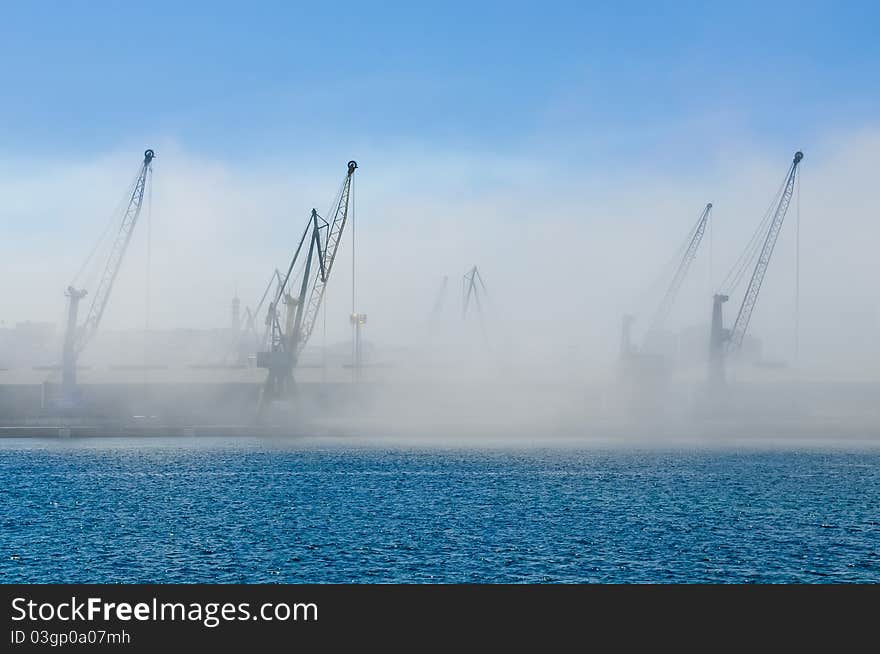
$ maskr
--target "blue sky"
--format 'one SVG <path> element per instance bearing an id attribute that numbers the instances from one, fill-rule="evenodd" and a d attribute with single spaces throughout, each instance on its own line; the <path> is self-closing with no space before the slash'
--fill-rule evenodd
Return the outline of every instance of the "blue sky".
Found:
<path id="1" fill-rule="evenodd" d="M 245 161 L 313 149 L 398 147 L 519 154 L 544 152 L 561 160 L 649 157 L 675 148 L 683 165 L 698 161 L 704 148 L 723 147 L 727 139 L 785 145 L 845 126 L 874 121 L 880 92 L 877 3 L 531 2 L 355 3 L 235 2 L 33 2 L 4 2 L 0 24 L 0 154 L 33 156 L 100 152 L 163 138 L 209 156 Z"/>

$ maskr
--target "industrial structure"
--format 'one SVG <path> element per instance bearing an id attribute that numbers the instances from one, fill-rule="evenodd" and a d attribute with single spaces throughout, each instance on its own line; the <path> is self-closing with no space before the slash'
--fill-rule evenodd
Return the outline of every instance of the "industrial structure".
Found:
<path id="1" fill-rule="evenodd" d="M 462 318 L 466 320 L 471 303 L 472 299 L 476 309 L 482 320 L 483 309 L 482 304 L 487 295 L 486 287 L 476 265 L 475 265 L 463 276 L 462 285 Z"/>
<path id="2" fill-rule="evenodd" d="M 624 361 L 631 360 L 640 354 L 645 355 L 657 354 L 659 349 L 658 342 L 682 286 L 703 239 L 713 205 L 709 202 L 701 212 L 696 222 L 690 231 L 684 243 L 683 250 L 671 281 L 652 317 L 639 349 L 634 343 L 631 334 L 631 328 L 636 318 L 633 314 L 625 314 L 622 320 L 620 354 Z"/>
<path id="3" fill-rule="evenodd" d="M 69 285 L 65 293 L 68 299 L 68 309 L 62 356 L 62 392 L 61 403 L 65 406 L 75 405 L 78 400 L 76 369 L 79 356 L 97 331 L 109 301 L 113 287 L 142 209 L 146 187 L 149 182 L 152 163 L 156 153 L 151 149 L 147 149 L 135 180 L 117 232 L 87 315 L 82 325 L 78 325 L 78 313 L 80 301 L 87 295 L 87 290 L 75 288 L 73 284 Z"/>
<path id="4" fill-rule="evenodd" d="M 725 383 L 725 357 L 740 350 L 753 314 L 768 267 L 793 195 L 798 176 L 798 168 L 804 153 L 797 151 L 781 187 L 745 249 L 736 262 L 722 285 L 724 291 L 714 294 L 709 345 L 709 376 L 710 388 L 718 388 Z M 755 265 L 733 327 L 727 330 L 723 325 L 723 304 L 727 302 L 753 260 Z"/>
<path id="5" fill-rule="evenodd" d="M 488 293 L 482 277 L 475 264 L 463 277 L 462 282 L 462 319 L 467 320 L 472 301 L 478 317 L 484 344 L 488 347 L 489 343 L 484 316 L 484 308 L 483 306 L 488 299 Z"/>
<path id="6" fill-rule="evenodd" d="M 325 220 L 313 209 L 284 277 L 269 306 L 266 320 L 267 334 L 265 349 L 257 353 L 257 366 L 268 370 L 262 394 L 263 403 L 279 399 L 289 393 L 294 383 L 293 372 L 300 354 L 304 348 L 314 328 L 348 217 L 353 176 L 357 166 L 356 161 L 348 161 L 346 174 L 332 206 L 330 220 Z M 293 285 L 298 280 L 299 286 L 296 296 L 290 292 Z M 282 321 L 281 306 L 286 308 L 286 316 Z"/>

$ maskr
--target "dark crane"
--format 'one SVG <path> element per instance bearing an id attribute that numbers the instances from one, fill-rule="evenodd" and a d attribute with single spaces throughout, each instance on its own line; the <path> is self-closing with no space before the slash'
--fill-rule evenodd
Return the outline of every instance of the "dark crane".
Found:
<path id="1" fill-rule="evenodd" d="M 772 213 L 768 211 L 752 238 L 748 246 L 735 265 L 725 282 L 732 279 L 733 286 L 729 292 L 716 293 L 713 297 L 713 307 L 710 337 L 709 376 L 710 384 L 717 385 L 724 382 L 724 363 L 725 355 L 740 349 L 751 319 L 767 269 L 793 195 L 799 165 L 803 157 L 803 152 L 796 152 L 780 191 L 774 199 L 779 198 L 771 205 Z M 723 304 L 728 301 L 733 288 L 737 285 L 757 249 L 762 228 L 767 225 L 764 237 L 750 281 L 733 327 L 728 330 L 723 327 Z"/>
<path id="2" fill-rule="evenodd" d="M 662 330 L 675 302 L 676 298 L 687 275 L 690 266 L 696 256 L 699 247 L 703 238 L 712 208 L 712 203 L 707 203 L 691 233 L 691 237 L 670 285 L 654 315 L 645 338 L 646 344 L 651 342 Z"/>
<path id="3" fill-rule="evenodd" d="M 349 161 L 345 177 L 334 201 L 330 222 L 323 218 L 313 209 L 286 273 L 269 308 L 267 319 L 268 338 L 267 349 L 257 354 L 257 365 L 268 370 L 263 396 L 264 401 L 280 398 L 289 390 L 293 382 L 293 369 L 313 330 L 341 240 L 348 215 L 352 181 L 357 165 L 356 161 Z M 295 267 L 302 262 L 303 267 L 301 281 L 297 296 L 291 294 L 289 288 Z M 289 320 L 282 322 L 280 315 L 281 304 L 287 304 Z"/>
<path id="4" fill-rule="evenodd" d="M 86 318 L 81 326 L 77 326 L 79 302 L 87 295 L 86 289 L 78 289 L 71 285 L 67 288 L 68 306 L 67 322 L 62 355 L 62 391 L 65 401 L 74 401 L 76 394 L 76 366 L 78 357 L 96 332 L 109 301 L 111 292 L 140 214 L 155 152 L 147 148 L 118 230 L 113 243 L 104 270 L 94 295 Z"/>

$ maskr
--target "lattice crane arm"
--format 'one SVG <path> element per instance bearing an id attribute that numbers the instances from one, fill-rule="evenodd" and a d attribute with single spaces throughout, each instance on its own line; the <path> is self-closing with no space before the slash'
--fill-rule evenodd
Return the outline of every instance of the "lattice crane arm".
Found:
<path id="1" fill-rule="evenodd" d="M 88 313 L 79 332 L 76 344 L 76 352 L 81 352 L 97 330 L 108 303 L 116 279 L 142 208 L 145 190 L 155 153 L 152 149 L 147 149 L 119 228 L 102 275 L 94 294 Z"/>
<path id="2" fill-rule="evenodd" d="M 358 166 L 355 161 L 349 161 L 347 165 L 347 172 L 340 189 L 335 200 L 331 218 L 328 222 L 325 242 L 319 249 L 319 272 L 313 284 L 309 298 L 305 306 L 301 322 L 299 320 L 294 335 L 294 346 L 297 356 L 304 349 L 314 328 L 327 284 L 329 280 L 348 217 L 350 204 L 351 190 L 353 175 Z"/>
<path id="3" fill-rule="evenodd" d="M 325 221 L 314 208 L 285 275 L 278 285 L 274 302 L 270 303 L 267 319 L 267 349 L 257 353 L 257 366 L 269 370 L 260 403 L 280 398 L 291 388 L 293 369 L 313 330 L 349 213 L 352 177 L 358 164 L 350 160 L 345 178 L 333 205 L 331 221 Z M 279 307 L 283 300 L 287 306 L 287 318 L 283 326 L 279 319 Z M 299 288 L 296 295 L 291 294 L 289 288 L 295 278 L 299 280 Z M 294 276 L 294 270 L 299 266 L 300 272 Z"/>
<path id="4" fill-rule="evenodd" d="M 687 275 L 689 268 L 695 257 L 704 235 L 706 227 L 712 208 L 712 203 L 708 203 L 702 211 L 694 229 L 691 238 L 670 284 L 651 321 L 646 337 L 646 342 L 653 335 L 657 334 L 663 327 L 670 313 L 682 285 Z"/>
<path id="5" fill-rule="evenodd" d="M 781 194 L 768 229 L 763 245 L 735 322 L 731 330 L 727 345 L 728 350 L 736 350 L 741 346 L 757 301 L 761 287 L 776 243 L 793 194 L 797 176 L 798 167 L 803 157 L 803 152 L 797 151 L 794 156 Z"/>

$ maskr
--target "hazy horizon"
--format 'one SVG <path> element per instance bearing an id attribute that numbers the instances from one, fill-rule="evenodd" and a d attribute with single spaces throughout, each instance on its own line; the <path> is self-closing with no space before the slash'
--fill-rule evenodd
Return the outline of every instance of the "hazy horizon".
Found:
<path id="1" fill-rule="evenodd" d="M 226 328 L 233 296 L 254 308 L 273 269 L 286 266 L 312 207 L 325 214 L 350 159 L 356 159 L 354 210 L 326 296 L 327 342 L 350 339 L 352 234 L 357 238 L 357 310 L 369 316 L 364 338 L 384 348 L 420 348 L 443 276 L 449 277 L 448 309 L 455 313 L 463 273 L 477 264 L 492 295 L 493 334 L 511 361 L 564 362 L 576 359 L 586 368 L 610 368 L 618 355 L 621 315 L 635 313 L 634 335 L 640 339 L 663 291 L 655 283 L 707 202 L 714 205 L 708 232 L 667 324 L 670 331 L 707 329 L 712 294 L 749 239 L 798 149 L 804 151 L 800 190 L 787 216 L 749 331 L 762 342 L 766 359 L 808 369 L 873 376 L 880 371 L 875 243 L 880 235 L 868 192 L 880 141 L 876 88 L 868 83 L 877 58 L 870 5 L 762 6 L 761 14 L 718 7 L 666 7 L 661 31 L 653 8 L 635 6 L 628 13 L 569 2 L 541 8 L 491 4 L 478 6 L 349 8 L 256 7 L 244 13 L 220 7 L 210 27 L 185 8 L 100 10 L 56 8 L 58 20 L 30 33 L 38 18 L 30 7 L 13 7 L 0 31 L 0 55 L 12 63 L 0 73 L 0 82 L 13 91 L 0 109 L 0 252 L 5 268 L 0 325 L 45 320 L 63 326 L 66 288 L 118 207 L 147 147 L 155 149 L 152 199 L 142 215 L 100 329 Z M 795 362 L 795 243 L 800 213 L 800 352 Z M 132 39 L 101 40 L 119 20 L 131 28 Z M 725 307 L 728 326 L 741 300 L 742 287 Z M 312 27 L 331 24 L 338 30 L 326 41 Z M 61 29 L 66 14 L 80 26 L 75 36 Z M 295 24 L 302 39 L 285 38 Z"/>

